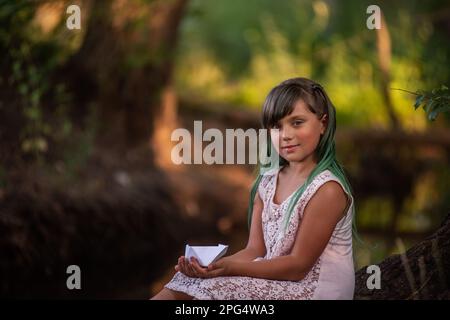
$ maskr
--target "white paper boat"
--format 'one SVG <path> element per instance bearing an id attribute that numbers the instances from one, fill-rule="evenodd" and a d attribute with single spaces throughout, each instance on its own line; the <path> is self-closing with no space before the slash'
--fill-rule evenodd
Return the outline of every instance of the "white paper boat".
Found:
<path id="1" fill-rule="evenodd" d="M 194 246 L 186 245 L 185 253 L 185 257 L 189 259 L 192 257 L 196 258 L 201 266 L 205 267 L 221 258 L 227 252 L 228 246 L 220 244 L 216 246 Z"/>

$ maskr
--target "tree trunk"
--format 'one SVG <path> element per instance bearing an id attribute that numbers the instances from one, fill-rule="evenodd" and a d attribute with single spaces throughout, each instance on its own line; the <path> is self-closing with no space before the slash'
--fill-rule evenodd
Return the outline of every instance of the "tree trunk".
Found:
<path id="1" fill-rule="evenodd" d="M 432 235 L 400 255 L 394 255 L 387 258 L 378 265 L 381 271 L 381 289 L 368 289 L 367 282 L 368 278 L 372 274 L 366 272 L 367 266 L 356 272 L 356 280 L 355 299 L 450 299 L 450 273 L 450 213 L 440 228 Z M 402 247 L 401 243 L 398 239 L 399 246 Z"/>
<path id="2" fill-rule="evenodd" d="M 67 64 L 63 71 L 69 86 L 74 92 L 79 104 L 85 107 L 95 101 L 99 123 L 99 137 L 102 141 L 123 144 L 130 148 L 149 143 L 153 132 L 155 114 L 168 114 L 164 111 L 163 94 L 170 83 L 178 29 L 188 0 L 153 1 L 148 4 L 141 1 L 97 0 L 90 3 L 90 14 L 84 41 L 80 49 Z"/>
<path id="3" fill-rule="evenodd" d="M 390 77 L 391 51 L 391 41 L 388 27 L 385 18 L 383 14 L 381 14 L 382 23 L 381 24 L 381 28 L 376 30 L 377 32 L 377 50 L 380 70 L 381 72 L 381 89 L 384 102 L 386 109 L 391 125 L 394 130 L 402 128 L 395 111 L 389 91 Z"/>

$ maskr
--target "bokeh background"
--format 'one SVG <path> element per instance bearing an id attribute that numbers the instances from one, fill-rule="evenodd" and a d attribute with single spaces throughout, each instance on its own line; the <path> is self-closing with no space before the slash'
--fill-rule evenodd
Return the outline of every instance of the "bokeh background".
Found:
<path id="1" fill-rule="evenodd" d="M 364 243 L 355 242 L 355 269 L 373 264 L 413 246 L 434 232 L 450 211 L 450 118 L 448 113 L 439 114 L 435 121 L 429 121 L 423 109 L 414 109 L 416 93 L 450 84 L 450 4 L 444 0 L 419 1 L 293 0 L 286 1 L 248 0 L 209 1 L 205 0 L 116 0 L 50 1 L 0 0 L 0 296 L 23 298 L 148 298 L 159 290 L 172 277 L 177 257 L 183 253 L 185 244 L 230 244 L 230 254 L 244 247 L 247 239 L 246 208 L 255 168 L 250 165 L 174 165 L 169 157 L 174 143 L 169 139 L 174 128 L 193 129 L 193 120 L 203 120 L 203 128 L 259 128 L 261 106 L 269 90 L 284 79 L 300 76 L 311 78 L 322 84 L 336 106 L 338 127 L 336 139 L 339 159 L 347 171 L 354 190 L 358 232 Z M 370 31 L 366 26 L 367 6 L 377 4 L 382 10 L 382 29 Z M 82 274 L 82 290 L 68 290 L 66 267 L 73 264 L 80 266 Z M 70 15 L 66 10 L 72 4 L 78 5 L 81 13 L 81 30 L 68 30 L 66 22 Z"/>

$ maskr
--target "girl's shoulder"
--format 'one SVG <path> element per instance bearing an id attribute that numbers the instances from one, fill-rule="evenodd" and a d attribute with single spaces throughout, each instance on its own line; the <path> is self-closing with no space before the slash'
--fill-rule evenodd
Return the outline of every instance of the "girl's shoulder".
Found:
<path id="1" fill-rule="evenodd" d="M 328 169 L 326 169 L 324 170 L 318 174 L 316 176 L 311 183 L 314 182 L 321 185 L 325 183 L 330 181 L 334 181 L 338 183 L 342 186 L 342 183 L 339 178 Z"/>
<path id="2" fill-rule="evenodd" d="M 312 180 L 305 191 L 310 191 L 313 193 L 319 188 L 326 183 L 330 181 L 338 182 L 341 186 L 342 184 L 340 181 L 329 169 L 325 169 L 316 175 Z"/>
<path id="3" fill-rule="evenodd" d="M 307 203 L 317 191 L 328 182 L 335 182 L 340 186 L 334 185 L 329 185 L 323 189 L 328 195 L 333 194 L 338 196 L 342 193 L 349 197 L 349 201 L 353 201 L 352 196 L 348 192 L 344 186 L 343 182 L 334 174 L 330 170 L 326 169 L 318 174 L 311 182 L 308 186 L 304 193 L 305 198 Z"/>

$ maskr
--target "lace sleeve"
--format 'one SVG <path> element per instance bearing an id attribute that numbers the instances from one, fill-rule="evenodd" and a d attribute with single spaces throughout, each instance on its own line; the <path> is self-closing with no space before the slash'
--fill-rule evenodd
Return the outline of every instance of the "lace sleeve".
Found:
<path id="1" fill-rule="evenodd" d="M 258 193 L 260 198 L 261 198 L 263 202 L 265 198 L 266 186 L 266 182 L 267 178 L 266 176 L 262 176 L 262 177 L 259 184 L 258 189 Z"/>
<path id="2" fill-rule="evenodd" d="M 269 190 L 268 186 L 271 180 L 274 176 L 274 174 L 272 173 L 267 173 L 263 175 L 260 181 L 258 188 L 258 193 L 262 201 L 265 203 L 268 198 L 268 194 Z"/>
<path id="3" fill-rule="evenodd" d="M 309 185 L 300 199 L 297 211 L 300 218 L 302 218 L 307 204 L 321 186 L 330 181 L 337 182 L 342 188 L 346 192 L 342 184 L 329 170 L 325 170 L 315 177 L 313 181 Z M 351 212 L 350 208 L 353 204 L 353 198 L 346 193 L 346 195 L 350 198 L 350 202 L 346 209 L 346 212 Z"/>

